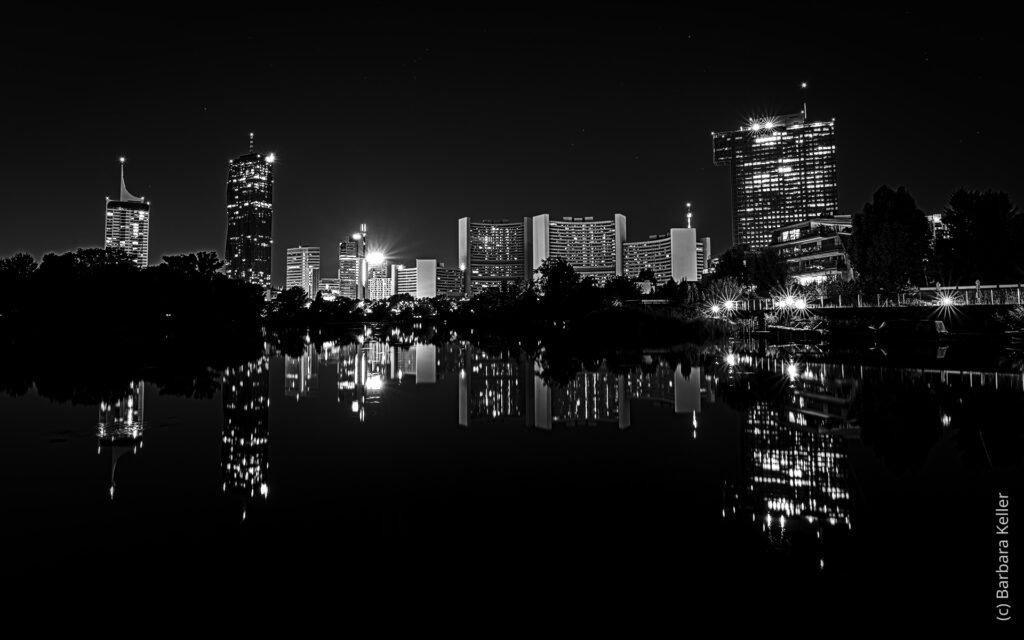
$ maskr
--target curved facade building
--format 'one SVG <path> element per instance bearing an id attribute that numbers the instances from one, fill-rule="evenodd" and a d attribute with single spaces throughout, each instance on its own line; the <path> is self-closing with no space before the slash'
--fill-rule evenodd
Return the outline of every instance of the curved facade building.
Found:
<path id="1" fill-rule="evenodd" d="M 609 278 L 623 274 L 623 246 L 626 236 L 626 217 L 621 214 L 615 214 L 612 220 L 596 220 L 592 217 L 566 217 L 561 220 L 552 220 L 547 213 L 533 217 L 532 263 L 535 271 L 548 257 L 562 257 L 584 278 L 591 277 L 601 283 Z"/>

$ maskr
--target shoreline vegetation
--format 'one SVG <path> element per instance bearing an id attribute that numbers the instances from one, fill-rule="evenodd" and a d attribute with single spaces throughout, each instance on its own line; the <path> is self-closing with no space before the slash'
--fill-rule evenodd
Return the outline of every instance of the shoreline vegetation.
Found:
<path id="1" fill-rule="evenodd" d="M 976 345 L 1000 343 L 1014 330 L 1024 329 L 1024 313 L 1020 307 L 943 309 L 933 306 L 861 309 L 809 309 L 807 315 L 829 332 L 802 336 L 800 331 L 766 331 L 770 323 L 779 321 L 768 313 L 711 311 L 726 301 L 764 294 L 764 286 L 746 285 L 731 277 L 709 278 L 697 283 L 657 283 L 649 270 L 638 280 L 615 276 L 602 286 L 576 272 L 564 259 L 545 260 L 534 283 L 510 283 L 466 299 L 414 299 L 405 293 L 376 301 L 309 299 L 301 288 L 286 289 L 268 302 L 261 287 L 227 278 L 215 253 L 166 256 L 161 264 L 141 270 L 119 250 L 81 249 L 76 252 L 46 255 L 40 263 L 24 253 L 0 260 L 0 327 L 4 356 L 3 388 L 17 394 L 35 386 L 49 398 L 94 403 L 142 377 L 178 394 L 206 398 L 218 389 L 220 370 L 260 357 L 268 348 L 286 355 L 299 355 L 308 343 L 334 340 L 346 345 L 366 328 L 399 328 L 405 340 L 440 343 L 455 339 L 522 350 L 545 365 L 563 369 L 569 363 L 641 353 L 660 353 L 693 360 L 702 347 L 720 347 L 730 340 L 765 339 L 783 342 L 818 340 L 846 353 L 880 346 L 901 357 L 917 358 L 901 340 L 880 341 L 872 326 L 898 318 L 930 320 L 945 312 L 949 326 Z M 935 344 L 929 339 L 913 340 L 922 354 L 935 354 Z"/>

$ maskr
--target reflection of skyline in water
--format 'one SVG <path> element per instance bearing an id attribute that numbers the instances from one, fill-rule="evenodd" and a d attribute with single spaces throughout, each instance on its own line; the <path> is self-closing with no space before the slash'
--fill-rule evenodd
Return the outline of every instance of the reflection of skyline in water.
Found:
<path id="1" fill-rule="evenodd" d="M 252 499 L 258 494 L 265 499 L 269 495 L 268 474 L 269 465 L 270 405 L 269 390 L 270 358 L 265 356 L 250 363 L 225 370 L 222 386 L 223 422 L 221 453 L 221 465 L 224 490 Z"/>
<path id="2" fill-rule="evenodd" d="M 141 380 L 129 384 L 129 392 L 116 400 L 101 402 L 99 406 L 99 418 L 97 432 L 99 443 L 97 453 L 101 454 L 105 449 L 110 451 L 111 459 L 111 476 L 109 490 L 110 498 L 114 499 L 116 484 L 116 469 L 118 461 L 121 457 L 130 452 L 134 454 L 142 447 L 143 441 L 145 385 Z"/>

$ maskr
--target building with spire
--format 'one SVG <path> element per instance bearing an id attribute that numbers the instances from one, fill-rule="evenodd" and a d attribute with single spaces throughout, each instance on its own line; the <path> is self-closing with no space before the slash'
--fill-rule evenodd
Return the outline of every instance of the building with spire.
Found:
<path id="1" fill-rule="evenodd" d="M 754 250 L 762 250 L 772 243 L 772 232 L 776 229 L 812 218 L 838 215 L 838 200 L 835 121 L 807 121 L 806 108 L 800 113 L 775 117 L 752 118 L 737 130 L 712 133 L 714 165 L 732 165 L 733 245 L 746 245 Z"/>
<path id="2" fill-rule="evenodd" d="M 112 200 L 108 197 L 106 203 L 104 249 L 121 249 L 141 268 L 148 267 L 148 250 L 150 211 L 150 204 L 142 197 L 133 196 L 126 188 L 124 172 L 125 158 L 120 158 L 121 173 L 120 192 L 118 200 Z"/>
<path id="3" fill-rule="evenodd" d="M 274 153 L 264 155 L 255 151 L 253 136 L 250 132 L 249 152 L 230 161 L 227 185 L 227 231 L 225 257 L 227 276 L 243 280 L 269 289 L 271 285 L 273 191 L 273 175 Z"/>

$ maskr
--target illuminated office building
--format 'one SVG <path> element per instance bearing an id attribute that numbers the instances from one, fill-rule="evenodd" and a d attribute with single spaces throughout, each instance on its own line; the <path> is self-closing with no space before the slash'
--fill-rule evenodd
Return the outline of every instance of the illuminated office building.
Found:
<path id="1" fill-rule="evenodd" d="M 367 279 L 366 286 L 366 298 L 370 300 L 382 300 L 386 299 L 392 295 L 394 286 L 390 275 L 391 271 L 388 262 L 379 254 L 370 253 L 368 257 Z"/>
<path id="2" fill-rule="evenodd" d="M 104 248 L 109 249 L 122 249 L 138 267 L 143 268 L 148 267 L 148 251 L 150 212 L 150 203 L 129 193 L 125 186 L 124 169 L 125 159 L 121 157 L 121 179 L 119 200 L 106 200 Z"/>
<path id="3" fill-rule="evenodd" d="M 674 228 L 667 234 L 651 236 L 647 241 L 623 242 L 623 275 L 635 279 L 639 278 L 641 270 L 650 269 L 654 272 L 657 284 L 661 285 L 671 279 L 677 282 L 695 282 L 699 276 L 697 256 L 696 230 L 688 228 Z"/>
<path id="4" fill-rule="evenodd" d="M 468 295 L 475 295 L 488 288 L 529 281 L 532 273 L 532 267 L 530 257 L 532 224 L 529 218 L 524 218 L 520 221 L 498 220 L 486 220 L 474 221 L 466 217 L 459 219 L 459 267 L 465 275 L 465 290 Z"/>
<path id="5" fill-rule="evenodd" d="M 286 289 L 297 287 L 302 288 L 310 298 L 314 298 L 319 290 L 320 268 L 320 247 L 305 247 L 301 246 L 288 249 L 286 263 Z"/>
<path id="6" fill-rule="evenodd" d="M 439 296 L 454 297 L 461 297 L 463 293 L 464 278 L 461 270 L 445 267 L 444 263 L 439 263 L 434 259 L 416 259 L 416 267 L 407 267 L 400 265 L 392 265 L 391 274 L 394 294 L 408 294 L 416 298 L 431 298 Z"/>
<path id="7" fill-rule="evenodd" d="M 224 421 L 222 434 L 221 465 L 224 490 L 233 492 L 247 498 L 253 498 L 258 494 L 265 498 L 268 494 L 267 478 L 269 446 L 269 392 L 270 362 L 269 357 L 265 356 L 248 364 L 226 370 L 222 383 L 222 394 Z"/>
<path id="8" fill-rule="evenodd" d="M 338 278 L 320 278 L 319 283 L 318 290 L 326 295 L 336 296 L 340 295 L 340 283 Z"/>
<path id="9" fill-rule="evenodd" d="M 227 235 L 225 256 L 227 276 L 270 289 L 271 283 L 273 188 L 273 172 L 274 154 L 263 155 L 254 151 L 253 138 L 250 133 L 249 153 L 230 161 L 227 188 Z"/>
<path id="10" fill-rule="evenodd" d="M 698 238 L 696 245 L 697 271 L 697 275 L 698 279 L 710 273 L 711 248 L 710 243 L 710 237 Z"/>
<path id="11" fill-rule="evenodd" d="M 774 229 L 811 218 L 836 215 L 838 211 L 835 122 L 807 122 L 804 113 L 783 116 L 753 119 L 735 131 L 712 133 L 714 165 L 730 164 L 732 168 L 733 214 L 733 245 L 746 245 L 755 250 L 763 249 L 771 243 Z"/>
<path id="12" fill-rule="evenodd" d="M 830 217 L 814 218 L 784 226 L 773 231 L 771 247 L 787 262 L 788 277 L 803 285 L 807 285 L 824 282 L 830 279 L 853 280 L 854 274 L 847 250 L 852 234 L 852 218 L 849 214 Z"/>
<path id="13" fill-rule="evenodd" d="M 566 217 L 561 220 L 552 220 L 547 213 L 532 217 L 532 266 L 535 271 L 548 258 L 564 258 L 583 278 L 591 277 L 601 283 L 609 278 L 623 274 L 623 246 L 626 236 L 626 217 L 621 214 L 615 214 L 613 220 L 596 220 L 592 217 Z"/>
<path id="14" fill-rule="evenodd" d="M 350 238 L 339 243 L 338 256 L 338 270 L 339 292 L 342 297 L 353 299 L 365 299 L 365 287 L 367 279 L 367 267 L 368 241 L 366 224 L 362 224 L 360 231 L 352 234 Z"/>

